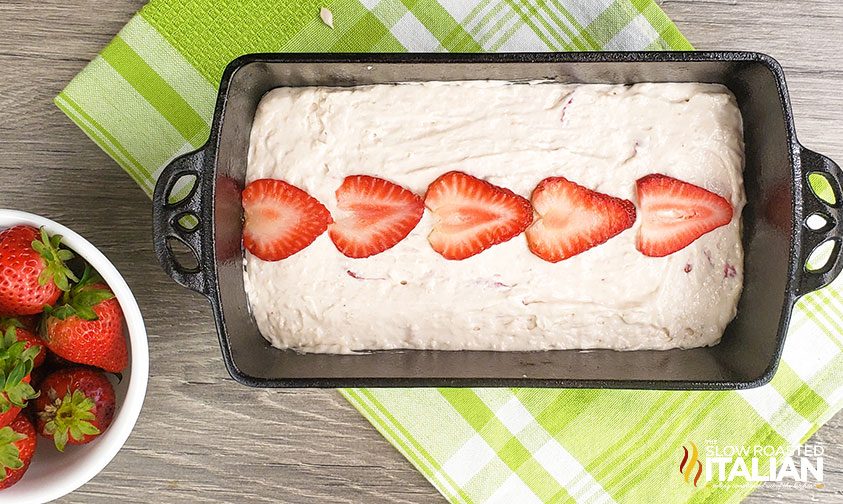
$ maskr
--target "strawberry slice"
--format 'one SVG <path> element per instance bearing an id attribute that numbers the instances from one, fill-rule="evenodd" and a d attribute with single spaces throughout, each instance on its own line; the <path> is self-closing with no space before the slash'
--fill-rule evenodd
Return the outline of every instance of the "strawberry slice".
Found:
<path id="1" fill-rule="evenodd" d="M 703 235 L 730 222 L 733 215 L 733 209 L 728 200 L 714 193 L 697 186 L 660 174 L 651 174 L 639 179 L 636 183 L 642 219 L 636 242 L 636 248 L 645 255 L 653 257 L 662 257 L 682 249 Z"/>
<path id="2" fill-rule="evenodd" d="M 286 258 L 305 248 L 326 230 L 331 218 L 329 211 L 318 201 L 302 190 L 281 180 L 267 179 L 260 179 L 252 182 L 244 189 L 242 196 L 245 218 L 243 237 L 244 246 L 253 254 L 262 260 L 275 261 Z"/>
<path id="3" fill-rule="evenodd" d="M 509 240 L 523 232 L 533 221 L 533 210 L 528 200 L 506 189 L 458 171 L 451 171 L 439 177 L 428 188 L 424 202 L 433 214 L 435 222 L 428 239 L 433 249 L 447 259 L 460 260 L 473 256 L 492 246 Z"/>
<path id="4" fill-rule="evenodd" d="M 363 258 L 380 253 L 392 247 L 402 240 L 415 228 L 422 216 L 425 205 L 419 196 L 400 186 L 380 178 L 364 175 L 354 175 L 346 178 L 336 192 L 339 209 L 346 212 L 346 216 L 330 225 L 329 232 L 330 238 L 341 253 L 352 258 Z"/>
<path id="5" fill-rule="evenodd" d="M 549 262 L 558 262 L 576 255 L 603 243 L 632 226 L 636 217 L 634 205 L 630 201 L 600 193 L 574 183 L 562 177 L 550 177 L 541 181 L 532 193 L 531 200 L 539 218 L 526 232 L 528 245 L 532 253 Z"/>

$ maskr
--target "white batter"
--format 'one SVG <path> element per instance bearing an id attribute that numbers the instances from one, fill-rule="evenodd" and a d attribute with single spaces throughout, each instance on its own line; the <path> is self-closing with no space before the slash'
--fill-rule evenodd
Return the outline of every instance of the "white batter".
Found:
<path id="1" fill-rule="evenodd" d="M 276 347 L 312 352 L 344 353 L 371 349 L 520 350 L 609 348 L 622 350 L 684 348 L 716 344 L 735 313 L 743 279 L 743 253 L 740 241 L 740 214 L 744 204 L 742 120 L 733 95 L 722 85 L 680 83 L 625 86 L 470 81 L 340 88 L 283 88 L 270 91 L 260 103 L 251 134 L 247 179 L 278 178 L 302 188 L 336 213 L 335 190 L 347 175 L 365 174 L 383 177 L 423 195 L 429 183 L 448 170 L 461 170 L 527 197 L 542 178 L 559 175 L 595 190 L 636 202 L 635 180 L 656 171 L 704 187 L 730 200 L 735 210 L 732 223 L 708 233 L 683 250 L 663 258 L 649 258 L 636 251 L 634 241 L 639 223 L 606 243 L 560 263 L 551 264 L 529 253 L 524 234 L 463 261 L 447 261 L 431 249 L 426 238 L 432 226 L 429 211 L 410 235 L 391 250 L 365 259 L 349 259 L 337 251 L 326 232 L 302 252 L 280 262 L 264 262 L 246 253 L 245 284 L 255 318 L 264 336 Z"/>

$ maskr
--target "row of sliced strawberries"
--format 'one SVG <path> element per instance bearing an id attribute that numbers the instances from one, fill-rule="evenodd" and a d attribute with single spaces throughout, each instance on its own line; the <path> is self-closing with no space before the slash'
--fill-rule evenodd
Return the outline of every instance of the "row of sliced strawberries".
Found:
<path id="1" fill-rule="evenodd" d="M 531 253 L 549 262 L 559 262 L 605 242 L 632 226 L 636 219 L 636 209 L 632 202 L 595 191 L 560 177 L 543 179 L 534 190 L 529 200 L 508 190 L 462 172 L 452 171 L 441 176 L 429 185 L 424 199 L 405 188 L 386 180 L 366 175 L 354 175 L 346 178 L 336 192 L 339 215 L 335 220 L 321 203 L 299 188 L 280 180 L 262 179 L 249 183 L 242 194 L 245 217 L 243 242 L 246 248 L 261 260 L 274 261 L 286 258 L 305 248 L 326 230 L 339 251 L 348 257 L 363 258 L 380 253 L 396 245 L 415 228 L 427 207 L 435 218 L 428 240 L 433 249 L 447 259 L 460 261 L 524 233 Z M 661 174 L 652 174 L 639 179 L 636 184 L 641 222 L 636 240 L 636 248 L 647 256 L 662 257 L 682 249 L 703 235 L 732 221 L 733 209 L 728 200 L 701 187 Z"/>

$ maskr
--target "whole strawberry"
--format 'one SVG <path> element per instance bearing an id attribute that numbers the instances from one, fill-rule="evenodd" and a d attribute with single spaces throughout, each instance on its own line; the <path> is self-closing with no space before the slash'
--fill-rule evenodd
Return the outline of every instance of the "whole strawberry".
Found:
<path id="1" fill-rule="evenodd" d="M 52 352 L 71 362 L 95 366 L 110 372 L 121 372 L 128 364 L 128 351 L 123 326 L 123 315 L 119 303 L 108 287 L 90 267 L 86 267 L 82 279 L 63 295 L 62 304 L 55 307 L 45 309 L 45 318 L 42 327 L 42 338 Z"/>
<path id="2" fill-rule="evenodd" d="M 9 326 L 4 332 L 0 333 L 0 428 L 8 425 L 13 421 L 23 407 L 27 406 L 27 401 L 36 398 L 37 394 L 30 384 L 33 361 L 41 348 L 29 345 L 27 341 L 18 341 L 15 326 Z"/>
<path id="3" fill-rule="evenodd" d="M 0 312 L 15 315 L 28 315 L 40 313 L 46 305 L 54 304 L 62 292 L 69 289 L 69 280 L 77 280 L 73 273 L 66 267 L 65 262 L 73 257 L 73 252 L 60 248 L 61 236 L 57 235 L 50 237 L 44 229 L 38 230 L 29 226 L 19 225 L 0 232 Z"/>
<path id="4" fill-rule="evenodd" d="M 109 381 L 102 372 L 89 368 L 78 367 L 62 369 L 51 373 L 40 383 L 40 397 L 33 402 L 38 433 L 53 440 L 57 449 L 62 452 L 67 444 L 84 444 L 89 442 L 107 429 L 113 419 L 115 408 L 115 393 Z"/>
<path id="5" fill-rule="evenodd" d="M 17 416 L 9 425 L 0 429 L 0 467 L 2 471 L 0 482 L 0 489 L 8 488 L 18 482 L 27 470 L 35 451 L 37 443 L 37 438 L 35 430 L 27 415 L 23 413 Z"/>
<path id="6" fill-rule="evenodd" d="M 13 331 L 17 341 L 23 341 L 25 344 L 25 348 L 36 347 L 38 351 L 33 360 L 33 368 L 38 368 L 45 360 L 47 351 L 44 342 L 31 330 L 16 318 L 8 318 L 0 317 L 0 332 Z"/>

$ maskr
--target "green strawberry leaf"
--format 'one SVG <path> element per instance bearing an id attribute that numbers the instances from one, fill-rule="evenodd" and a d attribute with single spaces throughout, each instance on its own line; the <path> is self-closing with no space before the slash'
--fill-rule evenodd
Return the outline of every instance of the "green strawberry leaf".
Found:
<path id="1" fill-rule="evenodd" d="M 40 285 L 45 285 L 51 281 L 60 289 L 66 292 L 70 289 L 70 281 L 78 281 L 78 279 L 70 269 L 66 266 L 65 261 L 69 260 L 74 257 L 72 251 L 60 248 L 62 239 L 60 235 L 49 236 L 45 228 L 41 226 L 40 231 L 40 240 L 33 240 L 31 246 L 42 258 L 45 264 L 43 271 L 39 275 L 38 280 Z"/>
<path id="2" fill-rule="evenodd" d="M 80 278 L 75 287 L 77 291 L 83 290 L 85 288 L 92 285 L 103 282 L 103 280 L 96 270 L 87 265 L 86 266 L 81 279 Z"/>
<path id="3" fill-rule="evenodd" d="M 105 301 L 114 298 L 114 294 L 110 290 L 94 287 L 94 285 L 103 282 L 102 278 L 87 264 L 81 279 L 64 294 L 62 304 L 45 310 L 48 316 L 63 320 L 76 316 L 84 320 L 92 321 L 99 319 L 92 308 Z"/>
<path id="4" fill-rule="evenodd" d="M 75 312 L 71 306 L 67 305 L 61 305 L 57 307 L 45 307 L 45 314 L 48 316 L 57 318 L 61 320 L 64 320 L 75 314 Z"/>
<path id="5" fill-rule="evenodd" d="M 7 331 L 10 329 L 24 328 L 24 326 L 17 318 L 11 317 L 4 317 L 0 316 L 0 330 Z"/>
<path id="6" fill-rule="evenodd" d="M 13 368 L 7 379 L 5 389 L 7 392 L 17 384 L 24 378 L 25 368 L 22 362 Z"/>
<path id="7" fill-rule="evenodd" d="M 46 422 L 44 428 L 46 433 L 52 435 L 57 449 L 62 452 L 70 438 L 80 442 L 85 435 L 98 435 L 101 431 L 91 422 L 96 418 L 92 410 L 96 404 L 81 391 L 77 389 L 72 394 L 68 392 L 62 399 L 56 399 L 55 403 L 47 406 L 44 410 L 38 413 L 39 417 Z"/>
<path id="8" fill-rule="evenodd" d="M 89 288 L 76 293 L 74 301 L 74 305 L 79 306 L 93 307 L 102 302 L 113 298 L 114 296 L 109 290 Z"/>
<path id="9" fill-rule="evenodd" d="M 68 435 L 69 433 L 67 429 L 63 430 L 57 430 L 53 433 L 52 433 L 55 445 L 59 452 L 63 452 L 68 440 Z"/>
<path id="10" fill-rule="evenodd" d="M 35 240 L 31 243 L 32 248 L 41 255 L 44 256 L 49 254 L 49 249 L 41 241 Z"/>
<path id="11" fill-rule="evenodd" d="M 85 307 L 79 307 L 76 312 L 76 315 L 83 320 L 92 321 L 98 320 L 98 317 L 95 312 L 91 308 Z"/>
<path id="12" fill-rule="evenodd" d="M 70 285 L 67 277 L 63 271 L 54 271 L 52 275 L 52 279 L 53 281 L 59 289 L 65 292 L 70 289 Z"/>
<path id="13" fill-rule="evenodd" d="M 18 389 L 13 389 L 6 392 L 9 402 L 13 405 L 19 407 L 25 407 L 26 403 L 26 399 L 23 391 L 19 391 Z"/>
<path id="14" fill-rule="evenodd" d="M 100 434 L 100 430 L 92 424 L 88 422 L 83 422 L 79 424 L 79 430 L 83 435 L 87 435 L 94 436 Z M 92 414 L 90 420 L 94 420 L 93 415 Z"/>
<path id="15" fill-rule="evenodd" d="M 36 345 L 26 349 L 26 341 L 17 341 L 15 327 L 9 326 L 0 340 L 0 413 L 6 413 L 12 406 L 25 407 L 28 400 L 36 398 L 38 394 L 29 384 L 24 381 L 30 374 L 33 368 L 33 362 L 40 350 Z"/>
<path id="16" fill-rule="evenodd" d="M 23 462 L 20 458 L 20 451 L 14 443 L 28 437 L 26 435 L 16 432 L 11 427 L 7 426 L 0 429 L 0 481 L 6 477 L 6 469 L 16 470 L 23 467 Z"/>
<path id="17" fill-rule="evenodd" d="M 9 348 L 13 346 L 17 341 L 16 328 L 8 327 L 4 334 L 3 341 L 3 345 L 5 348 Z"/>

